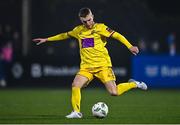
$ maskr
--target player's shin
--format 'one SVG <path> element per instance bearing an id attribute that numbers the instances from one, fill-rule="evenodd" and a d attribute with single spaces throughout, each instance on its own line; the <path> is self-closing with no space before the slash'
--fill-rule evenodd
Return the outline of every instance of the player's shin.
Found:
<path id="1" fill-rule="evenodd" d="M 138 86 L 133 82 L 129 82 L 127 83 L 121 83 L 117 85 L 117 89 L 118 95 L 120 95 L 129 90 L 133 88 L 136 88 Z"/>
<path id="2" fill-rule="evenodd" d="M 81 92 L 79 87 L 72 87 L 72 98 L 71 99 L 73 110 L 77 112 L 80 112 L 80 106 L 81 96 Z"/>

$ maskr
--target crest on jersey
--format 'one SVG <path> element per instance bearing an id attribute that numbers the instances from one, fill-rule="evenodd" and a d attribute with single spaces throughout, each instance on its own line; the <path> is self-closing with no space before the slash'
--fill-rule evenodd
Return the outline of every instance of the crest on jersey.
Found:
<path id="1" fill-rule="evenodd" d="M 84 38 L 86 39 L 82 39 L 82 48 L 85 48 L 94 47 L 94 38 Z"/>

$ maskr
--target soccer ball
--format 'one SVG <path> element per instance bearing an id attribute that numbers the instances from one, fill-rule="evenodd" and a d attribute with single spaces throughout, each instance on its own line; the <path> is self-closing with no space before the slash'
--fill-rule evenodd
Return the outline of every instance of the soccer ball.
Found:
<path id="1" fill-rule="evenodd" d="M 92 108 L 92 112 L 93 116 L 97 117 L 98 118 L 105 118 L 107 116 L 108 112 L 108 106 L 103 102 L 99 102 L 95 104 L 94 104 Z"/>

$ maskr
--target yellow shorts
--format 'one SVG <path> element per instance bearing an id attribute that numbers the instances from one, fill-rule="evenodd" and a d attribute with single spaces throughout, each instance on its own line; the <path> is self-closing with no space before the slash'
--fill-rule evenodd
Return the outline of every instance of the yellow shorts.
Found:
<path id="1" fill-rule="evenodd" d="M 99 67 L 95 68 L 92 68 L 80 69 L 80 71 L 76 74 L 81 75 L 87 77 L 89 80 L 89 82 L 95 78 L 93 77 L 96 77 L 102 81 L 104 83 L 108 82 L 109 81 L 115 81 L 116 79 L 113 71 L 111 67 Z"/>

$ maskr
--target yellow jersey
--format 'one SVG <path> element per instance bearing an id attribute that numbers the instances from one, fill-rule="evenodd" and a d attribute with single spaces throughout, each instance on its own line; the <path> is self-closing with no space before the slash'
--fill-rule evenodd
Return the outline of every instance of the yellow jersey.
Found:
<path id="1" fill-rule="evenodd" d="M 106 46 L 107 40 L 106 42 L 106 38 L 112 36 L 112 38 L 113 38 L 121 42 L 129 49 L 132 47 L 131 43 L 122 35 L 112 30 L 105 25 L 101 23 L 97 23 L 90 29 L 86 28 L 84 25 L 80 25 L 76 27 L 71 31 L 65 33 L 61 33 L 57 35 L 50 37 L 48 37 L 47 41 L 54 41 L 67 39 L 71 37 L 78 39 L 79 43 L 80 53 L 81 61 L 80 68 L 87 68 L 106 67 L 112 67 L 110 56 L 109 57 L 108 51 L 105 46 Z"/>
<path id="2" fill-rule="evenodd" d="M 77 39 L 78 39 L 79 42 L 80 54 L 81 61 L 80 68 L 86 68 L 103 67 L 112 67 L 112 65 L 110 57 L 108 53 L 108 51 L 105 46 L 106 46 L 107 40 L 106 42 L 106 37 L 109 37 L 115 32 L 109 28 L 105 25 L 100 23 L 96 23 L 91 29 L 86 28 L 84 25 L 80 25 L 76 27 L 71 31 L 67 32 L 68 35 Z"/>

